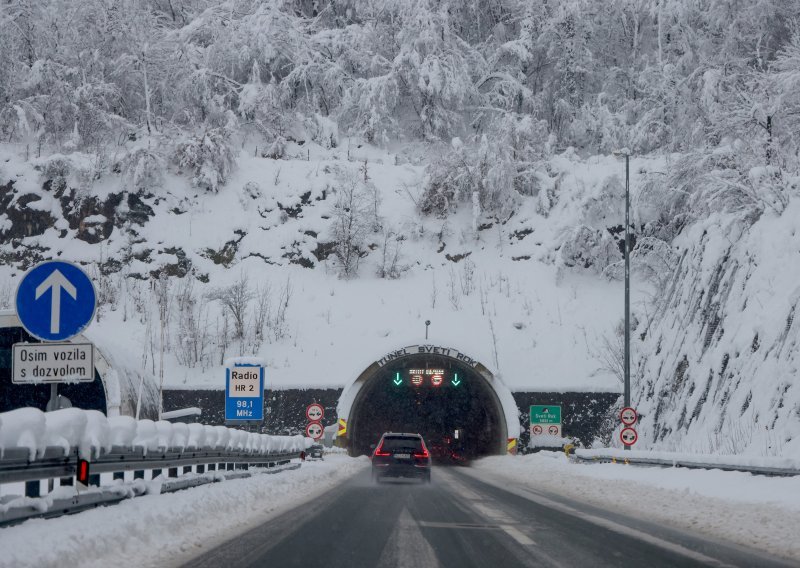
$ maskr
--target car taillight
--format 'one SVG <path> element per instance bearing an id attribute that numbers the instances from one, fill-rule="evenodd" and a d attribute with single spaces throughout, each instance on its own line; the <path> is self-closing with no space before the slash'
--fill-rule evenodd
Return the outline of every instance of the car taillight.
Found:
<path id="1" fill-rule="evenodd" d="M 417 458 L 427 458 L 431 457 L 427 449 L 423 443 L 422 452 L 416 452 L 412 455 Z"/>
<path id="2" fill-rule="evenodd" d="M 391 456 L 390 452 L 386 451 L 383 451 L 383 447 L 381 446 L 375 450 L 375 456 Z"/>

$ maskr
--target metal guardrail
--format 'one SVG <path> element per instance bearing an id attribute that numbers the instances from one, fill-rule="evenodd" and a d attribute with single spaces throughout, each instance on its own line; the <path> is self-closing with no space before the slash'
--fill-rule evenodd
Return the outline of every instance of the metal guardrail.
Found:
<path id="1" fill-rule="evenodd" d="M 265 473 L 294 469 L 300 465 L 278 468 L 301 456 L 301 451 L 285 452 L 251 453 L 244 451 L 170 448 L 156 451 L 115 445 L 109 452 L 104 452 L 90 461 L 90 490 L 67 497 L 39 498 L 40 481 L 68 478 L 67 485 L 73 485 L 78 466 L 79 452 L 74 446 L 66 455 L 63 447 L 47 447 L 43 456 L 31 460 L 28 448 L 8 448 L 0 457 L 0 484 L 26 482 L 26 498 L 5 496 L 0 502 L 0 526 L 10 525 L 35 517 L 52 517 L 74 513 L 90 508 L 114 504 L 127 498 L 136 497 L 153 490 L 144 479 L 146 470 L 151 470 L 154 476 L 161 475 L 158 492 L 165 493 L 223 480 L 250 476 L 249 467 L 266 467 Z M 100 473 L 113 473 L 116 480 L 123 480 L 125 471 L 134 471 L 134 483 L 100 487 Z M 183 476 L 194 465 L 196 472 Z"/>
<path id="2" fill-rule="evenodd" d="M 52 518 L 68 514 L 72 514 L 93 508 L 116 504 L 126 499 L 140 496 L 148 493 L 148 482 L 140 482 L 126 485 L 96 488 L 91 491 L 70 496 L 50 499 L 48 503 L 41 503 L 39 499 L 25 499 L 17 505 L 0 512 L 0 527 L 14 525 L 32 518 Z M 252 476 L 254 471 L 241 471 L 225 472 L 219 471 L 214 473 L 186 475 L 175 479 L 167 479 L 162 481 L 159 489 L 161 494 L 178 491 L 224 480 L 244 478 Z M 272 467 L 268 469 L 260 469 L 257 473 L 276 473 L 299 468 L 301 464 L 293 464 L 282 467 Z"/>
<path id="3" fill-rule="evenodd" d="M 93 474 L 139 470 L 165 469 L 183 466 L 224 463 L 243 464 L 265 464 L 281 462 L 300 457 L 300 452 L 290 452 L 263 454 L 257 454 L 240 451 L 218 450 L 171 449 L 156 451 L 148 451 L 141 447 L 133 449 L 115 445 L 110 452 L 104 453 L 89 462 Z M 0 461 L 0 484 L 75 476 L 77 470 L 78 452 L 76 448 L 72 448 L 66 456 L 62 447 L 48 447 L 43 457 L 29 461 L 29 449 L 17 448 L 6 449 Z"/>
<path id="4" fill-rule="evenodd" d="M 632 465 L 685 468 L 690 469 L 715 469 L 727 471 L 736 471 L 758 475 L 787 477 L 800 475 L 800 470 L 792 468 L 752 465 L 705 462 L 701 460 L 693 460 L 678 458 L 666 459 L 662 458 L 630 457 L 621 456 L 614 454 L 601 454 L 583 455 L 579 452 L 569 454 L 571 460 L 583 462 L 618 463 Z"/>

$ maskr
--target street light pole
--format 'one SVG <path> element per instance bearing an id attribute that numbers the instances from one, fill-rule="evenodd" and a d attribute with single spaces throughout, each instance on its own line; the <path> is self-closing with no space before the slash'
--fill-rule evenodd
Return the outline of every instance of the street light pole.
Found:
<path id="1" fill-rule="evenodd" d="M 631 407 L 630 361 L 630 195 L 629 172 L 629 164 L 630 152 L 625 150 L 625 224 L 625 296 L 624 301 L 625 305 L 624 324 L 624 407 Z M 624 444 L 625 450 L 631 450 L 631 445 Z"/>

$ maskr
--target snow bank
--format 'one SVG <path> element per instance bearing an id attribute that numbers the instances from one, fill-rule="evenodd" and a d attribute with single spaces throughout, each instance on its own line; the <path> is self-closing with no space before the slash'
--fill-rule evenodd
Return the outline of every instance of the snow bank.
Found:
<path id="1" fill-rule="evenodd" d="M 0 414 L 0 455 L 7 448 L 27 448 L 31 460 L 43 455 L 47 447 L 61 447 L 65 454 L 73 448 L 78 448 L 79 456 L 91 460 L 115 446 L 142 448 L 146 451 L 183 450 L 188 448 L 207 449 L 223 449 L 253 453 L 280 452 L 298 452 L 310 446 L 314 440 L 300 436 L 273 436 L 252 433 L 220 426 L 208 426 L 200 424 L 171 423 L 166 421 L 137 420 L 126 416 L 107 417 L 99 411 L 73 408 L 44 413 L 34 408 L 23 408 Z"/>
<path id="2" fill-rule="evenodd" d="M 548 434 L 542 434 L 538 435 L 530 435 L 529 447 L 536 447 L 557 448 L 562 447 L 566 444 L 570 444 L 574 441 L 570 438 L 566 438 L 561 436 Z"/>
<path id="3" fill-rule="evenodd" d="M 136 436 L 137 428 L 137 422 L 133 417 L 127 416 L 108 417 L 108 421 L 112 447 L 113 445 L 124 446 L 131 446 Z"/>
<path id="4" fill-rule="evenodd" d="M 245 366 L 252 366 L 263 367 L 267 366 L 267 360 L 261 357 L 249 356 L 241 356 L 239 357 L 235 357 L 229 358 L 224 361 L 223 366 L 227 368 L 231 368 L 238 365 Z"/>
<path id="5" fill-rule="evenodd" d="M 46 445 L 46 423 L 44 413 L 36 408 L 22 408 L 0 414 L 0 454 L 7 448 L 27 448 L 29 452 L 29 459 L 33 460 L 38 456 L 43 455 Z"/>
<path id="6" fill-rule="evenodd" d="M 797 538 L 797 528 L 800 524 L 800 477 L 776 478 L 716 470 L 693 470 L 677 468 L 641 467 L 619 464 L 572 464 L 562 452 L 543 452 L 525 456 L 484 458 L 473 465 L 482 474 L 502 479 L 504 483 L 517 483 L 534 488 L 538 491 L 560 494 L 570 499 L 617 511 L 635 517 L 643 518 L 717 538 L 722 538 L 791 558 L 800 561 L 800 542 Z"/>
<path id="7" fill-rule="evenodd" d="M 369 464 L 367 458 L 351 458 L 337 455 L 327 457 L 326 461 L 306 462 L 297 470 L 271 475 L 256 475 L 250 478 L 230 480 L 165 495 L 147 495 L 123 502 L 112 507 L 100 508 L 69 516 L 46 520 L 34 519 L 17 526 L 0 530 L 0 568 L 54 568 L 69 565 L 91 567 L 124 566 L 135 560 L 136 566 L 158 566 L 183 564 L 255 524 L 263 522 L 280 510 L 305 502 L 323 494 Z M 41 543 L 46 534 L 46 547 Z"/>
<path id="8" fill-rule="evenodd" d="M 627 451 L 620 449 L 610 448 L 608 449 L 577 449 L 575 454 L 584 457 L 593 457 L 608 456 L 623 459 L 627 458 L 652 459 L 686 463 L 727 465 L 749 467 L 778 468 L 800 470 L 800 459 L 790 458 L 752 456 L 748 455 L 729 455 L 707 454 L 655 451 Z"/>

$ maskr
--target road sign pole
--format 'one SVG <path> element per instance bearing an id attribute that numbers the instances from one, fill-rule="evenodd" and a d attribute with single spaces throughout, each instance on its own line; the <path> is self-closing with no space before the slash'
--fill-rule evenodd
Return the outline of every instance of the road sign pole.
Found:
<path id="1" fill-rule="evenodd" d="M 624 407 L 631 407 L 630 362 L 630 233 L 630 207 L 629 184 L 629 163 L 630 153 L 626 152 L 625 156 L 626 172 L 625 197 L 625 267 L 624 271 L 625 279 L 625 292 L 624 353 Z M 632 446 L 625 444 L 625 450 L 630 450 Z"/>
<path id="2" fill-rule="evenodd" d="M 49 408 L 58 409 L 58 387 L 57 383 L 52 383 L 50 391 L 50 400 L 47 406 Z"/>

